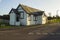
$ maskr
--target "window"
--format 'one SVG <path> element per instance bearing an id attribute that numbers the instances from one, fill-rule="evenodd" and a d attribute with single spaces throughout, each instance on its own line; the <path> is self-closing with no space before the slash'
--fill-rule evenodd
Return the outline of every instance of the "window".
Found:
<path id="1" fill-rule="evenodd" d="M 34 16 L 34 21 L 37 21 L 37 16 Z"/>
<path id="2" fill-rule="evenodd" d="M 23 11 L 21 7 L 19 7 L 18 9 L 19 13 L 21 11 Z"/>
<path id="3" fill-rule="evenodd" d="M 20 18 L 18 14 L 16 17 L 16 21 L 19 21 L 19 17 Z"/>
<path id="4" fill-rule="evenodd" d="M 24 16 L 24 12 L 20 12 L 20 18 L 22 18 L 23 20 Z"/>

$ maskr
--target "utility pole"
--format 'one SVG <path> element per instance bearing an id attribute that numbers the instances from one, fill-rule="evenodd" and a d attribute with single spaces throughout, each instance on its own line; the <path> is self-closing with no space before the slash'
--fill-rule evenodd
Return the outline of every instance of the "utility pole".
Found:
<path id="1" fill-rule="evenodd" d="M 59 10 L 56 11 L 56 16 L 58 16 L 58 14 Z"/>
<path id="2" fill-rule="evenodd" d="M 58 9 L 56 12 L 56 18 L 59 18 L 58 12 L 60 11 Z"/>

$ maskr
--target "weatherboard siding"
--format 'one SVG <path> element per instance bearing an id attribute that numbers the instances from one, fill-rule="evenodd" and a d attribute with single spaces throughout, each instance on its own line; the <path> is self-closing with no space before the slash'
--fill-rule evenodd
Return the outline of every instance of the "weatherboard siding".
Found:
<path id="1" fill-rule="evenodd" d="M 10 13 L 10 23 L 8 24 L 13 25 L 17 24 L 16 23 L 16 14 L 14 13 Z"/>
<path id="2" fill-rule="evenodd" d="M 24 14 L 20 14 L 20 15 L 19 20 L 20 21 L 16 21 L 16 13 L 14 13 L 11 11 L 13 13 L 10 13 L 10 25 L 32 25 L 41 24 L 45 24 L 46 22 L 46 16 L 44 14 L 40 15 L 38 15 L 36 16 L 37 20 L 34 20 L 34 18 L 35 18 L 33 14 L 31 14 L 31 15 L 26 12 L 20 5 L 17 9 L 18 13 L 20 13 L 22 12 Z M 20 18 L 22 15 L 23 17 L 24 18 Z M 38 14 L 38 13 L 37 12 L 37 14 Z M 30 16 L 29 17 L 29 15 L 30 15 Z M 18 14 L 18 15 L 19 15 L 19 14 Z"/>
<path id="3" fill-rule="evenodd" d="M 46 24 L 47 20 L 47 19 L 46 15 L 45 17 L 43 13 L 42 18 L 42 24 Z"/>
<path id="4" fill-rule="evenodd" d="M 37 16 L 37 21 L 34 20 L 34 16 L 32 15 L 30 16 L 30 18 L 29 17 L 27 17 L 27 25 L 35 25 L 35 24 L 42 24 L 42 16 Z M 28 13 L 27 16 L 29 16 Z M 30 20 L 29 20 L 30 19 Z"/>
<path id="5" fill-rule="evenodd" d="M 21 25 L 27 25 L 27 15 L 24 11 L 24 17 L 25 18 L 21 19 L 20 20 Z"/>
<path id="6" fill-rule="evenodd" d="M 33 15 L 29 16 L 29 14 L 27 14 L 27 25 L 34 25 L 35 24 L 33 19 Z"/>
<path id="7" fill-rule="evenodd" d="M 16 24 L 15 25 L 19 26 L 20 24 L 20 22 L 16 22 Z"/>
<path id="8" fill-rule="evenodd" d="M 34 25 L 35 24 L 34 20 L 34 16 L 32 14 L 31 17 L 31 25 Z"/>
<path id="9" fill-rule="evenodd" d="M 42 16 L 37 16 L 37 20 L 36 24 L 42 24 Z"/>
<path id="10" fill-rule="evenodd" d="M 20 24 L 23 25 L 27 25 L 27 13 L 20 7 L 22 6 L 18 7 L 18 12 L 22 12 L 21 11 L 25 14 L 21 16 L 24 16 L 24 18 L 20 19 Z"/>

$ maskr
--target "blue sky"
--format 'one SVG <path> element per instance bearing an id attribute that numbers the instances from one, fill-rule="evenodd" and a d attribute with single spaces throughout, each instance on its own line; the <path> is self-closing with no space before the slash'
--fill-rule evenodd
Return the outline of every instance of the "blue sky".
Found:
<path id="1" fill-rule="evenodd" d="M 56 11 L 59 10 L 58 14 L 59 13 L 60 15 L 60 0 L 0 0 L 0 15 L 7 14 L 8 14 L 11 9 L 12 8 L 16 8 L 20 3 L 23 4 L 27 5 L 31 7 L 35 8 L 46 11 L 48 15 L 49 11 L 50 13 L 51 11 L 52 15 L 56 15 Z"/>

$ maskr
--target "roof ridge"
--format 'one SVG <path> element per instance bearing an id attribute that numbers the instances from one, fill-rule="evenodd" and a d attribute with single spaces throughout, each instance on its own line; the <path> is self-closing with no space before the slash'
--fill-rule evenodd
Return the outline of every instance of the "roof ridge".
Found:
<path id="1" fill-rule="evenodd" d="M 33 7 L 22 4 L 20 4 L 18 5 L 24 6 L 37 10 L 42 11 L 36 8 L 33 8 Z"/>

